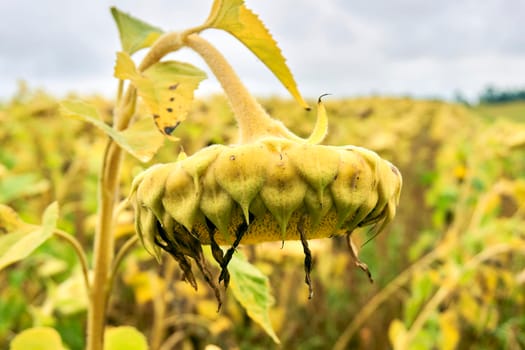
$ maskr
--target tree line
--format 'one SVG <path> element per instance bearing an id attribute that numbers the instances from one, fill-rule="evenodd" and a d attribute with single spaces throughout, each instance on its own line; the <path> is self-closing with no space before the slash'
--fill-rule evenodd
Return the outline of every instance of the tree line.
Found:
<path id="1" fill-rule="evenodd" d="M 525 101 L 525 89 L 503 89 L 497 88 L 493 86 L 489 86 L 479 95 L 479 103 L 498 103 L 514 101 Z"/>

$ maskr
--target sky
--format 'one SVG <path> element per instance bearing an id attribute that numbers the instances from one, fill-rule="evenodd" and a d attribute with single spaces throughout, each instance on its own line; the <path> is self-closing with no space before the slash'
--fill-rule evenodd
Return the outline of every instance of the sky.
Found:
<path id="1" fill-rule="evenodd" d="M 372 95 L 407 96 L 449 99 L 459 92 L 468 99 L 474 99 L 488 85 L 504 88 L 525 88 L 525 0 L 293 0 L 246 0 L 247 6 L 259 15 L 279 44 L 303 95 L 312 99 L 326 92 L 338 97 Z M 71 92 L 82 94 L 101 94 L 112 98 L 117 82 L 112 76 L 115 54 L 119 49 L 118 33 L 109 11 L 110 6 L 116 6 L 121 10 L 167 31 L 180 30 L 200 24 L 206 19 L 213 0 L 95 0 L 1 0 L 0 5 L 0 100 L 5 100 L 16 92 L 19 80 L 25 80 L 31 88 L 42 88 L 59 97 Z M 229 34 L 215 30 L 207 30 L 201 34 L 209 40 L 226 56 L 250 91 L 257 96 L 290 96 L 265 66 Z M 182 50 L 168 58 L 189 62 L 208 72 L 209 79 L 201 84 L 197 94 L 203 96 L 222 91 L 201 58 L 188 50 Z"/>

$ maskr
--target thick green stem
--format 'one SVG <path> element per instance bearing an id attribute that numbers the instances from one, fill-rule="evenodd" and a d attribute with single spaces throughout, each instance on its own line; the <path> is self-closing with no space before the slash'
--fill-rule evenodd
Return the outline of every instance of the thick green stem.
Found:
<path id="1" fill-rule="evenodd" d="M 104 334 L 108 294 L 110 290 L 109 279 L 114 253 L 114 210 L 118 200 L 120 169 L 122 157 L 122 150 L 113 140 L 109 138 L 105 150 L 99 183 L 98 205 L 98 220 L 95 234 L 93 272 L 93 279 L 90 291 L 90 301 L 88 310 L 87 345 L 87 350 L 102 350 Z M 119 130 L 127 128 L 135 111 L 136 95 L 135 89 L 130 86 L 127 90 L 125 95 L 119 102 L 114 115 L 114 127 Z"/>
<path id="2" fill-rule="evenodd" d="M 122 154 L 121 150 L 114 142 L 110 140 L 107 145 L 103 164 L 101 177 L 99 185 L 99 207 L 97 229 L 96 228 L 94 247 L 94 263 L 93 267 L 94 273 L 91 290 L 90 299 L 90 306 L 88 312 L 88 322 L 87 349 L 92 350 L 99 350 L 103 349 L 103 340 L 105 325 L 107 292 L 109 292 L 108 284 L 110 268 L 112 263 L 114 251 L 114 240 L 113 229 L 114 218 L 113 214 L 118 194 L 119 177 Z"/>
<path id="3" fill-rule="evenodd" d="M 94 272 L 90 295 L 90 300 L 88 312 L 87 339 L 87 350 L 102 350 L 105 326 L 107 304 L 111 287 L 111 269 L 114 257 L 114 214 L 119 195 L 119 188 L 120 170 L 122 158 L 122 151 L 119 146 L 110 139 L 107 144 L 104 156 L 99 184 L 99 203 L 98 220 L 95 235 L 93 268 Z M 178 50 L 182 45 L 180 33 L 169 33 L 160 37 L 143 60 L 139 66 L 139 70 L 143 71 L 160 60 L 167 53 Z M 118 96 L 120 97 L 114 115 L 113 126 L 118 130 L 124 130 L 129 126 L 135 111 L 137 94 L 135 89 L 131 84 L 123 95 L 119 90 Z"/>
<path id="4" fill-rule="evenodd" d="M 186 35 L 186 32 L 181 33 L 177 32 L 169 32 L 159 37 L 138 67 L 139 71 L 144 71 L 152 65 L 156 63 L 163 57 L 168 53 L 176 51 L 182 47 L 183 43 L 181 38 Z"/>
<path id="5" fill-rule="evenodd" d="M 203 38 L 196 34 L 191 34 L 184 38 L 185 44 L 199 54 L 205 61 L 219 81 L 221 85 L 228 97 L 240 130 L 239 139 L 239 143 L 244 143 L 252 141 L 265 136 L 277 136 L 297 140 L 301 140 L 286 128 L 282 123 L 271 118 L 245 87 L 233 69 L 219 51 Z"/>

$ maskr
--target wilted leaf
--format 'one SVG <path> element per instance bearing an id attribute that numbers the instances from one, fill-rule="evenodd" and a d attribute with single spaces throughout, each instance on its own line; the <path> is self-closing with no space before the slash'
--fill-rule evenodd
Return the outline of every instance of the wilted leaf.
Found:
<path id="1" fill-rule="evenodd" d="M 305 108 L 309 108 L 299 92 L 295 81 L 276 42 L 271 35 L 261 20 L 249 9 L 245 5 L 243 0 L 215 0 L 210 15 L 205 24 L 209 27 L 225 30 L 234 36 L 253 52 L 274 74 L 297 101 Z"/>
<path id="2" fill-rule="evenodd" d="M 105 339 L 104 350 L 148 350 L 148 345 L 145 336 L 135 328 L 130 326 L 122 326 L 120 327 L 110 328 L 106 330 L 105 335 Z"/>
<path id="3" fill-rule="evenodd" d="M 55 201 L 45 210 L 41 226 L 28 225 L 20 230 L 0 236 L 0 270 L 11 264 L 24 259 L 47 240 L 52 235 L 55 228 L 58 217 L 58 205 Z"/>
<path id="4" fill-rule="evenodd" d="M 64 315 L 68 315 L 77 313 L 86 310 L 88 305 L 88 297 L 86 289 L 84 277 L 80 270 L 77 270 L 74 275 L 71 276 L 52 290 L 49 294 L 47 301 L 51 303 L 57 311 Z"/>
<path id="5" fill-rule="evenodd" d="M 138 304 L 142 305 L 154 299 L 156 295 L 162 292 L 164 288 L 164 280 L 157 275 L 149 271 L 138 271 L 133 274 L 127 274 L 125 278 L 125 282 L 130 286 L 131 286 L 135 294 L 135 298 Z"/>
<path id="6" fill-rule="evenodd" d="M 243 255 L 238 252 L 234 254 L 228 266 L 231 278 L 230 286 L 235 297 L 246 310 L 249 317 L 261 326 L 272 339 L 279 345 L 280 342 L 273 329 L 270 321 L 269 312 L 270 307 L 273 303 L 273 299 L 270 293 L 268 278 L 264 275 L 254 266 L 248 262 Z"/>
<path id="7" fill-rule="evenodd" d="M 0 234 L 12 232 L 20 229 L 23 227 L 28 225 L 20 219 L 16 211 L 10 207 L 4 204 L 0 204 Z"/>
<path id="8" fill-rule="evenodd" d="M 123 135 L 130 148 L 134 150 L 136 158 L 144 162 L 150 161 L 164 142 L 164 138 L 159 135 L 152 118 L 143 118 L 134 123 L 128 128 L 122 132 Z"/>
<path id="9" fill-rule="evenodd" d="M 55 329 L 48 327 L 36 327 L 34 328 L 27 329 L 18 334 L 12 341 L 10 345 L 10 350 L 63 350 L 64 348 L 59 333 Z"/>
<path id="10" fill-rule="evenodd" d="M 459 330 L 459 326 L 457 320 L 457 316 L 456 312 L 450 310 L 440 314 L 439 317 L 439 322 L 441 330 L 442 335 L 441 340 L 441 345 L 440 349 L 445 350 L 453 350 L 457 347 L 460 337 Z"/>
<path id="11" fill-rule="evenodd" d="M 118 52 L 114 75 L 120 79 L 129 79 L 136 88 L 140 97 L 143 99 L 154 119 L 156 125 L 163 134 L 169 137 L 181 121 L 184 120 L 191 106 L 193 99 L 193 94 L 202 80 L 206 78 L 206 74 L 199 69 L 189 64 L 173 61 L 158 62 L 150 67 L 142 73 L 138 71 L 129 55 L 123 52 Z"/>
<path id="12" fill-rule="evenodd" d="M 468 323 L 473 324 L 477 323 L 480 312 L 480 307 L 474 296 L 470 293 L 462 292 L 459 296 L 458 308 L 461 315 Z"/>
<path id="13" fill-rule="evenodd" d="M 92 106 L 80 101 L 65 101 L 61 103 L 62 114 L 91 123 L 103 131 L 109 136 L 123 149 L 142 162 L 148 162 L 162 145 L 164 140 L 157 132 L 153 123 L 150 118 L 142 119 L 134 123 L 127 129 L 123 131 L 118 131 L 103 122 L 100 118 L 98 111 Z"/>
<path id="14" fill-rule="evenodd" d="M 62 259 L 56 257 L 52 255 L 46 255 L 39 257 L 39 259 L 34 259 L 38 261 L 38 275 L 44 277 L 51 277 L 69 270 L 69 263 Z"/>
<path id="15" fill-rule="evenodd" d="M 311 134 L 307 140 L 308 143 L 313 144 L 318 144 L 323 141 L 326 136 L 328 129 L 328 121 L 326 109 L 321 99 L 324 95 L 319 97 L 317 107 L 317 120 L 314 129 Z"/>
<path id="16" fill-rule="evenodd" d="M 115 7 L 111 7 L 111 11 L 112 15 L 117 25 L 123 50 L 131 54 L 143 48 L 150 47 L 163 32 L 161 29 L 150 25 L 125 13 L 122 12 Z"/>
<path id="17" fill-rule="evenodd" d="M 23 174 L 9 175 L 0 180 L 0 202 L 8 202 L 19 197 L 33 195 L 44 192 L 49 189 L 49 183 L 46 179 L 41 179 L 39 175 L 34 173 L 25 173 Z"/>

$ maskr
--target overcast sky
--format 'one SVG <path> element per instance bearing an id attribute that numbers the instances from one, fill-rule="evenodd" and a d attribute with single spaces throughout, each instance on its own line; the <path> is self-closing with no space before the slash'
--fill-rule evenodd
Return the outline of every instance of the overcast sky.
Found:
<path id="1" fill-rule="evenodd" d="M 471 99 L 489 84 L 504 88 L 525 88 L 525 0 L 293 0 L 246 0 L 248 7 L 258 13 L 280 45 L 303 95 L 311 97 L 330 92 L 336 97 L 375 94 L 449 98 L 458 90 Z M 25 79 L 31 87 L 41 87 L 60 97 L 71 90 L 83 94 L 100 93 L 111 97 L 115 87 L 112 72 L 115 54 L 119 47 L 118 35 L 108 9 L 112 5 L 165 30 L 177 30 L 200 24 L 207 16 L 212 0 L 95 0 L 0 0 L 0 99 L 5 100 L 15 92 L 18 80 Z M 209 30 L 202 34 L 217 46 L 231 62 L 249 89 L 256 95 L 286 95 L 286 91 L 264 66 L 246 49 L 226 33 Z M 187 50 L 173 56 L 174 60 L 187 60 L 209 72 L 201 59 Z M 221 90 L 218 84 L 212 77 L 200 86 L 200 95 Z"/>

